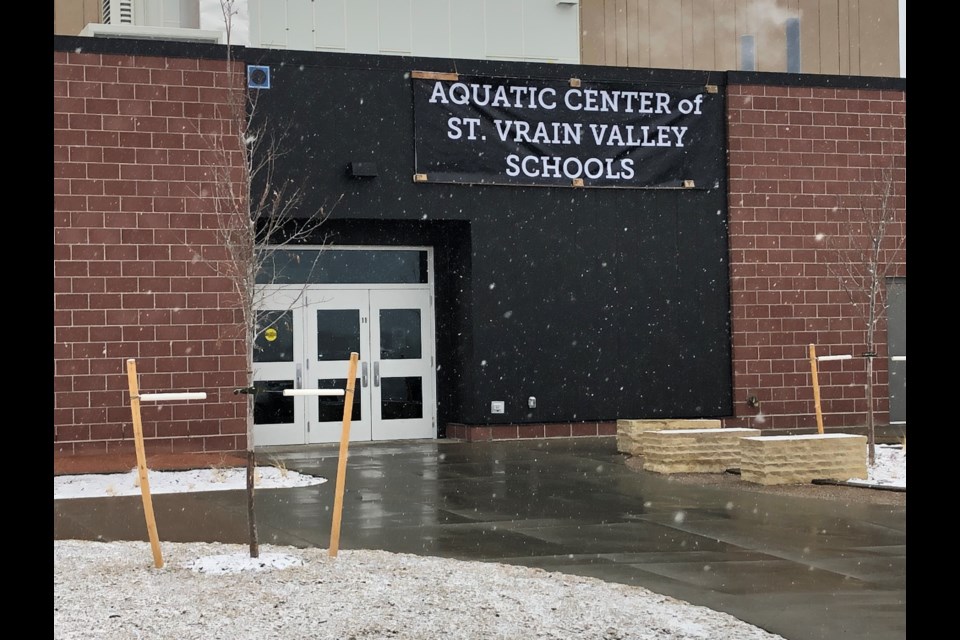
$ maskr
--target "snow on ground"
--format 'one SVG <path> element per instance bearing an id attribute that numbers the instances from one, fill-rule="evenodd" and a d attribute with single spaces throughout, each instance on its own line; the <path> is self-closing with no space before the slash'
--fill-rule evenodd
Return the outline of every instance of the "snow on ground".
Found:
<path id="1" fill-rule="evenodd" d="M 848 481 L 857 484 L 871 484 L 885 486 L 906 488 L 906 453 L 904 448 L 898 445 L 875 445 L 875 461 L 873 466 L 868 466 L 868 478 L 853 478 Z"/>
<path id="2" fill-rule="evenodd" d="M 151 494 L 246 489 L 246 468 L 213 468 L 184 471 L 148 471 L 148 483 Z M 124 474 L 87 474 L 54 476 L 54 498 L 73 498 L 141 495 L 138 470 L 134 469 Z M 299 487 L 324 483 L 327 479 L 303 474 L 274 466 L 259 466 L 255 472 L 255 488 L 272 488 Z"/>
<path id="3" fill-rule="evenodd" d="M 262 546 L 260 560 L 250 560 L 246 546 L 199 543 L 163 543 L 165 567 L 155 570 L 149 549 L 143 542 L 88 542 L 54 541 L 54 637 L 61 639 L 106 638 L 220 638 L 234 640 L 277 638 L 386 638 L 426 640 L 438 639 L 669 640 L 689 639 L 776 640 L 782 638 L 720 612 L 634 587 L 525 567 L 362 550 L 346 550 L 331 559 L 326 550 Z"/>

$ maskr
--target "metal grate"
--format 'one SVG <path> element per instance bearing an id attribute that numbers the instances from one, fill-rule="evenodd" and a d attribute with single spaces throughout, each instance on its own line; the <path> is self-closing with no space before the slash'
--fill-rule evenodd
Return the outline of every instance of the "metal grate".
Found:
<path id="1" fill-rule="evenodd" d="M 134 17 L 133 0 L 102 0 L 102 15 L 104 24 L 134 24 Z"/>

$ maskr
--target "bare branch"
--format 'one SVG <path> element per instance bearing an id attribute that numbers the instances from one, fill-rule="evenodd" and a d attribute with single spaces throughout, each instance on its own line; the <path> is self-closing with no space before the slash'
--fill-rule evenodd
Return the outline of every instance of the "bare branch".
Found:
<path id="1" fill-rule="evenodd" d="M 886 278 L 900 262 L 906 241 L 906 232 L 891 234 L 891 228 L 905 212 L 897 207 L 897 182 L 892 167 L 878 168 L 879 178 L 866 184 L 864 190 L 857 196 L 857 206 L 842 211 L 846 218 L 838 235 L 829 239 L 828 268 L 848 297 L 864 329 L 865 356 L 867 360 L 867 430 L 869 463 L 874 464 L 875 455 L 873 362 L 877 354 L 877 330 L 887 311 Z"/>

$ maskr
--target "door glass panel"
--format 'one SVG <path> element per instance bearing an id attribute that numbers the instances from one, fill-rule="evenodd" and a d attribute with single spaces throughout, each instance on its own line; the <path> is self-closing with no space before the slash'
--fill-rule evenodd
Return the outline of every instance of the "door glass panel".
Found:
<path id="1" fill-rule="evenodd" d="M 349 250 L 324 248 L 326 249 L 288 249 L 273 251 L 256 276 L 257 284 L 300 284 L 307 283 L 350 284 L 359 283 L 424 284 L 428 282 L 428 252 L 421 250 Z"/>
<path id="2" fill-rule="evenodd" d="M 292 311 L 265 310 L 256 312 L 256 334 L 254 342 L 253 358 L 254 362 L 293 362 L 293 316 Z"/>
<path id="3" fill-rule="evenodd" d="M 318 421 L 323 422 L 343 422 L 343 412 L 344 396 L 318 396 Z M 355 382 L 354 388 L 353 407 L 350 421 L 362 421 L 361 408 L 361 388 L 359 377 Z M 345 389 L 345 379 L 322 379 L 317 381 L 317 389 Z"/>
<path id="4" fill-rule="evenodd" d="M 360 328 L 359 311 L 355 309 L 346 310 L 317 310 L 317 336 L 318 352 L 317 357 L 319 361 L 340 361 L 349 360 L 352 352 L 360 353 Z"/>
<path id="5" fill-rule="evenodd" d="M 382 378 L 381 391 L 381 416 L 383 420 L 423 418 L 422 377 L 392 377 L 390 378 Z"/>
<path id="6" fill-rule="evenodd" d="M 288 424 L 294 422 L 294 397 L 283 397 L 283 389 L 293 389 L 293 380 L 276 380 L 272 381 L 254 381 L 255 394 L 254 411 L 254 424 Z"/>
<path id="7" fill-rule="evenodd" d="M 421 343 L 421 314 L 420 309 L 381 309 L 380 314 L 380 359 L 421 359 L 422 348 Z"/>

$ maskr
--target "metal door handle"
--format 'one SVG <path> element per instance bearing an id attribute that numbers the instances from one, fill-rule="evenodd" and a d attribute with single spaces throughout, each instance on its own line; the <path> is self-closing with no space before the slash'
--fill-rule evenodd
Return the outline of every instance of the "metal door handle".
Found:
<path id="1" fill-rule="evenodd" d="M 366 388 L 368 384 L 368 363 L 364 361 L 361 365 L 361 387 Z"/>
<path id="2" fill-rule="evenodd" d="M 380 383 L 379 365 L 379 361 L 373 363 L 373 386 L 378 387 Z"/>
<path id="3" fill-rule="evenodd" d="M 302 365 L 298 363 L 296 366 L 295 384 L 295 388 L 299 389 L 302 388 Z"/>

